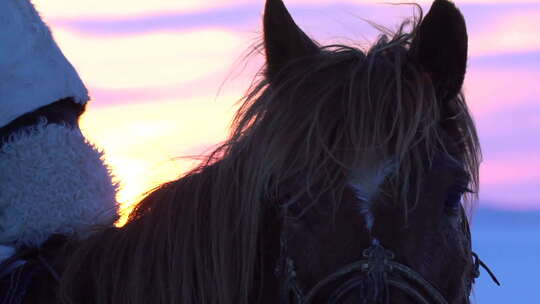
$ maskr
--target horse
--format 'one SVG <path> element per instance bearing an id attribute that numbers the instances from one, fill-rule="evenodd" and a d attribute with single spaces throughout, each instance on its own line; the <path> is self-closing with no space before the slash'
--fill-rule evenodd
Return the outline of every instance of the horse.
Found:
<path id="1" fill-rule="evenodd" d="M 54 251 L 59 239 L 81 240 L 89 236 L 99 226 L 112 226 L 118 217 L 118 205 L 115 198 L 118 186 L 112 179 L 111 171 L 104 162 L 104 153 L 86 139 L 79 128 L 78 119 L 84 113 L 89 98 L 87 89 L 74 68 L 60 50 L 47 27 L 29 0 L 0 0 L 0 7 L 0 55 L 0 264 L 0 302 L 5 303 L 20 303 L 34 274 L 42 272 L 48 273 L 48 263 L 43 257 Z"/>
<path id="2" fill-rule="evenodd" d="M 468 303 L 474 279 L 478 276 L 481 262 L 472 250 L 467 211 L 477 197 L 481 150 L 475 126 L 462 92 L 467 63 L 468 39 L 465 20 L 458 8 L 448 0 L 435 0 L 425 17 L 421 14 L 406 21 L 394 32 L 384 31 L 369 49 L 343 45 L 321 45 L 305 33 L 295 22 L 282 0 L 266 0 L 263 19 L 263 51 L 267 60 L 261 74 L 247 92 L 233 120 L 230 136 L 195 168 L 174 181 L 164 183 L 141 200 L 123 227 L 104 228 L 83 241 L 70 242 L 58 251 L 52 265 L 58 277 L 43 274 L 25 299 L 25 303 L 49 302 L 111 304 L 129 303 L 236 304 L 259 303 L 302 304 L 325 303 Z"/>

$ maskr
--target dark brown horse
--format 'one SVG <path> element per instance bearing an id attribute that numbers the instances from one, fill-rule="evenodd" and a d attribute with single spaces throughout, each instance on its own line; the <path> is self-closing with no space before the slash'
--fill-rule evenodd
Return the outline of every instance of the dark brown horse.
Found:
<path id="1" fill-rule="evenodd" d="M 139 204 L 124 227 L 105 229 L 83 242 L 69 244 L 51 261 L 52 270 L 35 279 L 26 303 L 61 302 L 67 303 L 126 304 L 158 303 L 209 304 L 285 303 L 467 303 L 479 265 L 471 250 L 471 240 L 463 202 L 472 199 L 477 191 L 480 150 L 475 128 L 461 92 L 467 64 L 467 33 L 464 19 L 454 4 L 445 0 L 436 0 L 427 15 L 405 22 L 396 33 L 384 33 L 368 51 L 342 45 L 320 46 L 297 27 L 281 0 L 267 0 L 264 17 L 264 46 L 267 62 L 264 74 L 248 93 L 236 117 L 231 137 L 197 168 L 178 180 L 162 185 Z M 57 273 L 59 285 L 55 283 L 51 273 Z"/>

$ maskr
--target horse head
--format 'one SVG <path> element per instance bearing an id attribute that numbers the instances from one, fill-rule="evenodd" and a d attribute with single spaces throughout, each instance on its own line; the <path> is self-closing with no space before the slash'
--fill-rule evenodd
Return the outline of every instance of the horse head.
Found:
<path id="1" fill-rule="evenodd" d="M 264 19 L 267 89 L 261 94 L 266 106 L 261 125 L 280 125 L 273 135 L 275 143 L 298 153 L 287 161 L 291 164 L 302 164 L 303 169 L 289 174 L 297 187 L 287 187 L 285 192 L 276 197 L 283 210 L 280 258 L 280 276 L 283 280 L 281 303 L 437 303 L 467 303 L 475 271 L 466 214 L 462 205 L 464 194 L 477 192 L 480 149 L 474 125 L 461 92 L 466 70 L 468 41 L 465 20 L 454 4 L 445 0 L 435 0 L 427 16 L 404 23 L 396 33 L 383 33 L 372 47 L 366 50 L 341 45 L 321 46 L 309 37 L 297 26 L 281 0 L 267 0 Z M 277 120 L 281 117 L 299 115 L 298 120 Z"/>

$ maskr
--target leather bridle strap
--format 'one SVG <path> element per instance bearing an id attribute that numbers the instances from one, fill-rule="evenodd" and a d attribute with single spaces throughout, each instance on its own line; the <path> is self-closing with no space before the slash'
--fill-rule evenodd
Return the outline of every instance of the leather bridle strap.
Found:
<path id="1" fill-rule="evenodd" d="M 447 302 L 438 290 L 431 284 L 427 281 L 419 274 L 410 268 L 402 264 L 390 261 L 387 263 L 391 266 L 392 270 L 398 270 L 398 272 L 407 278 L 417 283 L 424 288 L 433 299 L 438 303 L 443 304 L 447 304 Z"/>
<path id="2" fill-rule="evenodd" d="M 412 297 L 416 300 L 416 303 L 423 304 L 430 304 L 422 295 L 408 284 L 405 282 L 400 281 L 391 279 L 388 279 L 388 284 L 399 289 L 405 293 Z"/>
<path id="3" fill-rule="evenodd" d="M 311 304 L 323 288 L 340 279 L 344 279 L 353 275 L 344 282 L 333 292 L 328 304 L 334 304 L 341 298 L 366 282 L 373 285 L 375 297 L 384 296 L 388 299 L 388 287 L 392 286 L 412 297 L 422 304 L 449 304 L 439 290 L 415 271 L 407 266 L 393 260 L 395 257 L 394 253 L 384 248 L 377 239 L 372 239 L 372 246 L 364 250 L 362 259 L 342 267 L 320 281 L 305 295 L 298 283 L 294 262 L 288 255 L 287 241 L 288 237 L 287 225 L 285 225 L 281 237 L 281 252 L 275 272 L 276 276 L 284 277 L 281 299 L 282 303 L 287 304 L 292 300 L 297 304 Z M 422 288 L 431 301 L 427 300 L 417 288 Z M 286 207 L 284 216 L 288 215 Z M 482 263 L 477 258 L 477 264 Z"/>
<path id="4" fill-rule="evenodd" d="M 333 293 L 328 302 L 328 304 L 335 304 L 344 296 L 348 294 L 354 289 L 358 287 L 363 285 L 365 283 L 363 278 L 361 277 L 354 277 L 343 284 L 339 286 L 339 288 Z"/>
<path id="5" fill-rule="evenodd" d="M 412 269 L 402 264 L 391 261 L 386 261 L 386 265 L 388 266 L 388 272 L 397 272 L 408 279 L 413 281 L 424 288 L 434 301 L 438 304 L 446 304 L 448 303 L 444 298 L 439 291 Z M 325 286 L 343 277 L 356 271 L 364 271 L 368 268 L 371 261 L 367 259 L 363 259 L 348 265 L 338 270 L 316 284 L 305 297 L 304 303 L 310 303 L 315 297 L 318 292 Z M 386 279 L 390 284 L 405 291 L 412 296 L 417 297 L 416 295 L 421 297 L 419 293 L 415 291 L 414 292 L 410 291 L 413 290 L 411 286 L 407 284 L 391 279 Z"/>
<path id="6" fill-rule="evenodd" d="M 287 293 L 292 294 L 296 303 L 301 304 L 307 304 L 312 303 L 321 289 L 330 284 L 353 273 L 358 273 L 363 275 L 360 277 L 354 277 L 348 280 L 335 291 L 334 296 L 338 299 L 328 302 L 331 304 L 346 294 L 355 287 L 362 285 L 366 275 L 368 280 L 378 277 L 379 286 L 388 294 L 388 285 L 393 286 L 405 292 L 409 295 L 420 300 L 421 304 L 430 303 L 420 293 L 406 282 L 411 281 L 424 289 L 432 300 L 434 304 L 449 304 L 438 290 L 418 273 L 410 268 L 400 263 L 393 261 L 395 255 L 390 251 L 385 249 L 375 238 L 371 247 L 365 249 L 363 253 L 364 258 L 343 267 L 318 282 L 305 296 L 296 279 L 296 272 L 294 262 L 288 257 L 287 238 L 288 231 L 286 229 L 282 232 L 281 241 L 281 261 L 276 269 L 276 275 L 283 275 L 285 278 L 282 300 L 289 304 L 290 299 Z M 390 274 L 397 274 L 406 281 L 398 280 L 390 277 Z"/>
<path id="7" fill-rule="evenodd" d="M 285 278 L 280 303 L 288 304 L 292 301 L 296 304 L 312 304 L 323 288 L 341 279 L 346 280 L 339 285 L 326 303 L 335 304 L 354 289 L 360 287 L 364 290 L 368 288 L 374 288 L 373 296 L 389 299 L 389 287 L 394 287 L 415 299 L 416 303 L 425 304 L 449 304 L 437 288 L 425 279 L 420 274 L 409 267 L 393 260 L 396 256 L 392 252 L 384 248 L 377 239 L 372 239 L 372 246 L 363 251 L 363 259 L 344 266 L 317 283 L 308 293 L 304 294 L 302 289 L 298 284 L 294 262 L 288 255 L 287 236 L 288 232 L 286 224 L 281 236 L 281 253 L 276 271 L 276 276 Z M 474 252 L 470 251 L 473 259 L 473 269 L 472 278 L 479 277 L 479 267 L 484 267 L 495 283 L 499 285 L 498 281 L 491 271 L 479 258 Z M 465 217 L 465 232 L 470 247 L 470 231 Z M 423 289 L 423 294 L 419 288 Z M 285 217 L 287 210 L 285 208 Z"/>
<path id="8" fill-rule="evenodd" d="M 474 258 L 474 269 L 475 273 L 474 275 L 476 278 L 480 276 L 480 267 L 482 267 L 488 273 L 492 280 L 496 285 L 501 286 L 501 284 L 493 272 L 479 257 L 475 252 L 471 252 Z"/>

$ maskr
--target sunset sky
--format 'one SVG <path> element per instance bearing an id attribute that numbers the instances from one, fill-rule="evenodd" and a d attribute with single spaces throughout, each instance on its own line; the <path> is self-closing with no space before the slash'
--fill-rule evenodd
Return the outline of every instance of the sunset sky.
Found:
<path id="1" fill-rule="evenodd" d="M 141 193 L 164 181 L 174 178 L 195 163 L 187 157 L 203 153 L 225 138 L 236 101 L 242 96 L 263 60 L 257 55 L 245 58 L 251 47 L 260 41 L 263 0 L 154 0 L 34 0 L 36 7 L 51 28 L 58 43 L 86 83 L 93 99 L 82 121 L 83 130 L 90 139 L 105 150 L 108 161 L 123 186 L 118 199 L 126 204 L 136 202 Z M 455 0 L 469 22 L 470 58 L 465 92 L 479 129 L 485 159 L 481 169 L 481 203 L 487 206 L 506 209 L 540 209 L 540 1 Z M 324 44 L 336 42 L 366 46 L 377 34 L 362 18 L 393 28 L 413 11 L 411 6 L 387 6 L 383 1 L 289 0 L 287 4 L 297 21 L 309 35 Z M 431 1 L 418 1 L 427 9 Z"/>

